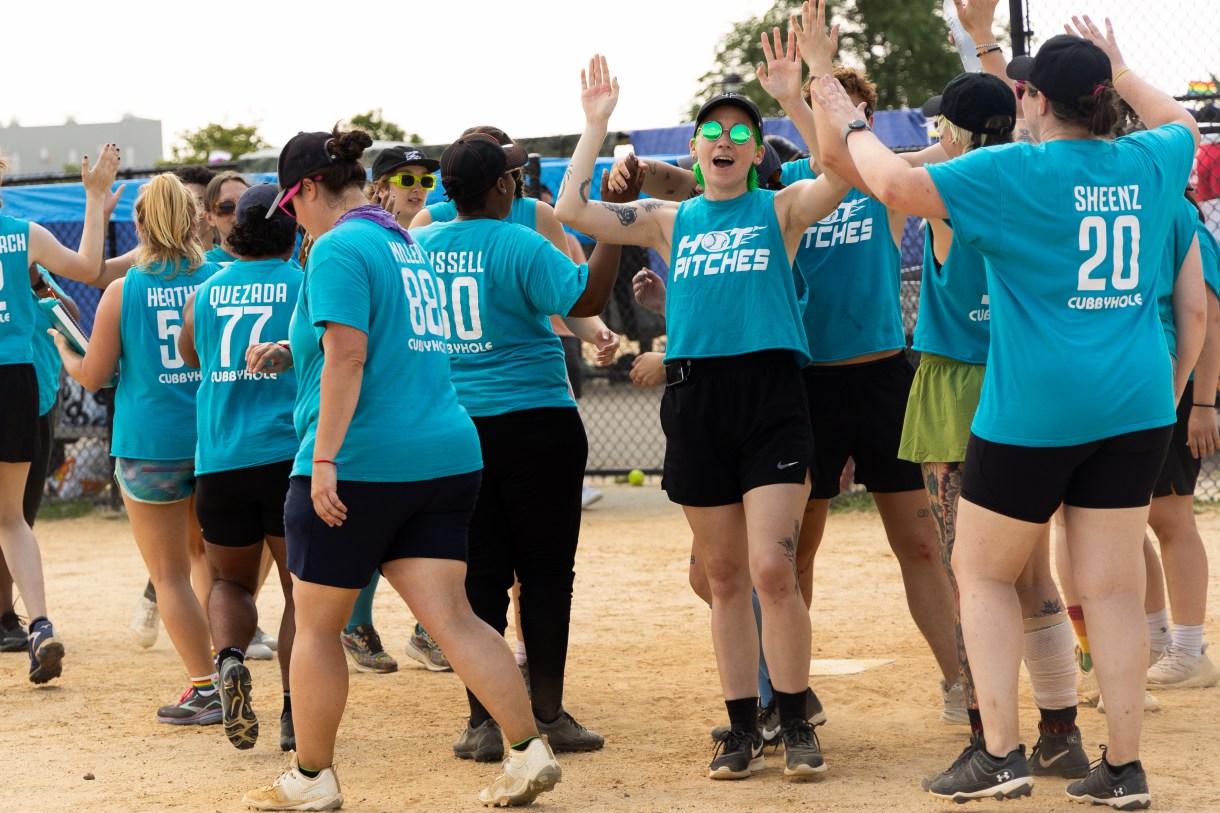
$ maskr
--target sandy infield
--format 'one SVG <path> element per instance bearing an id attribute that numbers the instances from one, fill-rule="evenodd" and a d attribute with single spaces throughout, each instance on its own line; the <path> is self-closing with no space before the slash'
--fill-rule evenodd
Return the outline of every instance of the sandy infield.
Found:
<path id="1" fill-rule="evenodd" d="M 603 752 L 561 756 L 564 781 L 535 804 L 540 811 L 908 811 L 953 809 L 918 790 L 923 773 L 945 767 L 965 744 L 965 730 L 939 723 L 938 671 L 907 613 L 899 573 L 875 513 L 832 514 L 818 561 L 813 605 L 814 659 L 894 659 L 859 674 L 814 678 L 813 684 L 825 706 L 829 723 L 818 730 L 830 770 L 814 781 L 798 783 L 782 778 L 782 752 L 767 756 L 768 769 L 742 782 L 712 782 L 705 777 L 713 747 L 707 731 L 726 719 L 709 637 L 708 610 L 686 586 L 690 535 L 679 510 L 651 482 L 644 487 L 602 486 L 606 498 L 584 514 L 565 705 L 582 722 L 606 735 Z M 0 723 L 8 771 L 0 790 L 0 811 L 238 811 L 244 791 L 274 780 L 287 760 L 278 748 L 279 678 L 276 662 L 251 662 L 263 737 L 252 751 L 237 752 L 219 727 L 173 727 L 155 722 L 156 706 L 175 700 L 188 680 L 164 630 L 153 648 L 141 651 L 131 642 L 127 627 L 146 577 L 125 518 L 92 517 L 40 522 L 36 530 L 43 553 L 52 616 L 67 647 L 64 677 L 42 690 L 26 682 L 28 660 L 22 653 L 0 655 Z M 392 675 L 352 674 L 347 712 L 338 737 L 337 768 L 349 811 L 476 811 L 478 791 L 497 774 L 499 766 L 458 761 L 449 748 L 464 723 L 465 697 L 456 675 L 428 673 L 403 653 L 413 619 L 384 582 L 375 608 L 376 626 L 401 668 Z M 1220 764 L 1214 759 L 1219 689 L 1161 692 L 1162 712 L 1146 717 L 1143 753 L 1156 811 L 1220 811 Z M 963 810 L 1015 813 L 1078 809 L 1064 797 L 1065 780 L 1038 778 L 1032 800 L 972 804 Z M 1105 739 L 1104 716 L 1082 706 L 1079 720 L 1091 758 Z M 1198 519 L 1214 563 L 1220 548 L 1220 511 L 1203 507 Z M 283 604 L 273 586 L 259 599 L 264 629 L 275 630 Z M 1028 748 L 1035 741 L 1036 710 L 1023 680 L 1022 723 Z M 1220 639 L 1214 613 L 1206 628 L 1210 640 Z M 1213 603 L 1220 595 L 1215 565 L 1211 577 Z"/>

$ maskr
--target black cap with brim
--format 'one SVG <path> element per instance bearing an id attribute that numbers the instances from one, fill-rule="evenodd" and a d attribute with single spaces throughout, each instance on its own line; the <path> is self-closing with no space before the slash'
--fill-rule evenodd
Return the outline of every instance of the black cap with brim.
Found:
<path id="1" fill-rule="evenodd" d="M 746 113 L 760 134 L 762 130 L 762 117 L 758 107 L 749 97 L 736 93 L 724 93 L 713 98 L 704 103 L 699 110 L 695 122 L 696 129 L 700 126 L 714 108 L 726 105 L 737 107 Z"/>
<path id="2" fill-rule="evenodd" d="M 1055 101 L 1073 106 L 1077 105 L 1081 97 L 1091 95 L 1110 83 L 1112 66 L 1106 53 L 1091 42 L 1076 36 L 1061 34 L 1047 40 L 1034 57 L 1023 56 L 1014 58 L 1009 64 L 1006 72 L 1010 79 L 1028 81 L 1039 91 Z"/>
<path id="3" fill-rule="evenodd" d="M 958 75 L 947 84 L 942 94 L 931 98 L 923 105 L 922 111 L 926 117 L 942 115 L 950 122 L 973 133 L 996 135 L 1011 131 L 1015 125 L 1016 111 L 1015 97 L 1011 89 L 1000 79 L 990 74 L 967 72 Z M 1002 127 L 988 126 L 996 117 L 1007 117 L 1007 126 Z"/>
<path id="4" fill-rule="evenodd" d="M 422 166 L 429 173 L 436 172 L 440 167 L 439 161 L 428 157 L 421 149 L 409 146 L 392 146 L 380 152 L 373 164 L 372 171 L 372 178 L 376 180 L 390 174 L 395 170 L 403 166 L 414 165 Z"/>
<path id="5" fill-rule="evenodd" d="M 279 191 L 268 213 L 269 219 L 272 211 L 278 210 L 281 201 L 288 191 L 302 182 L 311 172 L 333 163 L 336 158 L 326 147 L 334 136 L 326 132 L 300 132 L 283 147 L 278 160 L 278 181 Z"/>
<path id="6" fill-rule="evenodd" d="M 524 166 L 528 160 L 528 153 L 520 146 L 513 143 L 502 145 L 492 136 L 482 133 L 472 133 L 459 138 L 444 151 L 439 162 L 442 180 L 448 197 L 452 198 L 454 194 L 464 197 L 472 197 L 490 189 L 504 173 Z"/>
<path id="7" fill-rule="evenodd" d="M 266 210 L 265 219 L 275 220 L 290 223 L 295 223 L 292 219 L 276 205 L 280 194 L 278 185 L 269 183 L 262 183 L 251 187 L 241 194 L 236 205 L 236 224 L 243 225 L 248 222 L 248 213 L 251 208 L 263 206 Z"/>

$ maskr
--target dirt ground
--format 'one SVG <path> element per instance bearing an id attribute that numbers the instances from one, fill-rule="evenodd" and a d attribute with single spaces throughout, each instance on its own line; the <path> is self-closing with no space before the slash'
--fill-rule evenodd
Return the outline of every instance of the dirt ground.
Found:
<path id="1" fill-rule="evenodd" d="M 705 776 L 713 748 L 707 731 L 725 718 L 709 636 L 708 611 L 686 586 L 689 533 L 679 512 L 652 482 L 641 488 L 605 485 L 606 498 L 586 513 L 578 564 L 566 705 L 582 722 L 606 735 L 607 746 L 599 753 L 561 756 L 564 781 L 535 804 L 539 811 L 891 811 L 948 810 L 917 787 L 923 773 L 946 766 L 965 743 L 964 729 L 939 724 L 938 672 L 906 611 L 899 574 L 875 513 L 833 514 L 819 559 L 813 609 L 815 659 L 894 659 L 860 674 L 812 679 L 830 720 L 819 732 L 829 768 L 816 782 L 795 783 L 782 777 L 782 753 L 768 757 L 768 769 L 743 782 L 711 782 Z M 227 743 L 219 726 L 179 728 L 155 723 L 155 708 L 178 697 L 187 677 L 164 632 L 150 651 L 136 648 L 126 628 L 146 577 L 125 519 L 96 516 L 38 523 L 53 618 L 67 647 L 64 676 L 47 689 L 27 683 L 24 654 L 0 655 L 0 730 L 8 769 L 0 790 L 3 811 L 238 811 L 244 791 L 272 780 L 286 762 L 278 747 L 278 666 L 254 661 L 255 709 L 264 721 L 263 738 L 252 751 L 238 752 Z M 458 761 L 449 748 L 464 723 L 465 697 L 456 675 L 427 673 L 402 653 L 412 620 L 401 601 L 384 585 L 375 606 L 377 628 L 402 668 L 392 675 L 354 674 L 336 757 L 348 811 L 478 810 L 477 792 L 497 774 L 498 766 Z M 1214 759 L 1219 689 L 1162 693 L 1163 710 L 1146 720 L 1143 755 L 1157 811 L 1219 810 L 1220 764 Z M 1070 810 L 1063 780 L 1038 778 L 1032 800 L 974 805 L 968 811 Z M 1083 707 L 1079 721 L 1092 757 L 1105 739 L 1104 717 Z M 1198 517 L 1214 563 L 1220 550 L 1220 511 L 1205 507 Z M 260 600 L 264 628 L 274 629 L 283 605 L 272 588 Z M 1026 684 L 1022 697 L 1023 728 L 1032 747 L 1036 715 Z M 1206 626 L 1209 639 L 1220 640 L 1214 617 Z M 1219 596 L 1217 569 L 1212 567 L 1212 597 Z"/>

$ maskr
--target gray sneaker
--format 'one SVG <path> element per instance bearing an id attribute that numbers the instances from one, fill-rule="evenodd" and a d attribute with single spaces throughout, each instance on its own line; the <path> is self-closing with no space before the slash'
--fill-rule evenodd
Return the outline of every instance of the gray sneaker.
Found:
<path id="1" fill-rule="evenodd" d="M 257 718 L 251 706 L 252 683 L 249 669 L 235 657 L 225 658 L 220 667 L 220 678 L 218 689 L 221 701 L 222 717 L 225 733 L 230 742 L 239 750 L 247 750 L 253 748 L 258 738 L 259 726 Z"/>
<path id="2" fill-rule="evenodd" d="M 504 756 L 503 736 L 500 727 L 494 720 L 489 718 L 476 728 L 471 726 L 469 719 L 463 733 L 453 744 L 453 751 L 459 759 L 472 759 L 477 762 L 497 762 L 502 760 Z"/>
<path id="3" fill-rule="evenodd" d="M 1127 811 L 1149 808 L 1151 803 L 1146 776 L 1141 764 L 1138 760 L 1118 771 L 1109 765 L 1104 758 L 1105 746 L 1101 746 L 1104 754 L 1095 764 L 1086 778 L 1070 784 L 1067 788 L 1067 796 L 1074 801 L 1110 806 L 1118 810 Z"/>
<path id="4" fill-rule="evenodd" d="M 972 734 L 968 744 L 948 768 L 943 771 L 935 771 L 928 774 L 921 780 L 921 788 L 926 791 L 930 790 L 932 784 L 941 778 L 958 770 L 970 759 L 977 748 L 984 747 L 982 737 Z"/>
<path id="5" fill-rule="evenodd" d="M 826 771 L 826 766 L 814 728 L 807 720 L 798 720 L 783 730 L 782 737 L 785 749 L 785 764 L 784 775 L 789 776 L 809 776 Z"/>
<path id="6" fill-rule="evenodd" d="M 559 717 L 551 723 L 544 723 L 539 720 L 535 720 L 540 734 L 546 737 L 551 748 L 555 753 L 568 752 L 583 752 L 601 749 L 604 745 L 604 737 L 596 732 L 586 729 L 561 707 Z"/>
<path id="7" fill-rule="evenodd" d="M 285 708 L 281 713 L 280 722 L 280 746 L 282 751 L 286 752 L 291 751 L 295 751 L 296 746 L 295 731 L 291 711 Z"/>
<path id="8" fill-rule="evenodd" d="M 932 795 L 959 803 L 974 799 L 993 798 L 999 800 L 1016 798 L 1031 795 L 1033 784 L 1026 758 L 1024 746 L 1020 745 L 1001 758 L 994 757 L 983 747 L 976 747 L 965 761 L 955 770 L 947 771 L 931 783 L 928 789 Z"/>
<path id="9" fill-rule="evenodd" d="M 751 733 L 730 729 L 724 738 L 718 741 L 709 769 L 709 778 L 715 780 L 734 780 L 748 778 L 752 773 L 765 769 L 765 759 L 762 754 L 763 744 L 758 730 Z"/>
<path id="10" fill-rule="evenodd" d="M 1075 779 L 1086 777 L 1089 772 L 1089 761 L 1080 741 L 1080 729 L 1074 726 L 1071 732 L 1066 734 L 1048 733 L 1039 722 L 1039 739 L 1031 751 L 1028 762 L 1032 775 L 1044 775 Z"/>

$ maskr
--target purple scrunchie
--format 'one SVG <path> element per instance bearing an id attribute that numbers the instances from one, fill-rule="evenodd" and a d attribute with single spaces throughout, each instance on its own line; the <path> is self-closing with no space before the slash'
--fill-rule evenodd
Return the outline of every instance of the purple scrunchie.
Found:
<path id="1" fill-rule="evenodd" d="M 363 219 L 371 221 L 385 228 L 396 231 L 406 240 L 409 245 L 415 242 L 406 229 L 404 229 L 390 213 L 381 207 L 373 204 L 369 204 L 349 210 L 336 221 L 335 227 L 349 220 L 356 219 Z"/>

